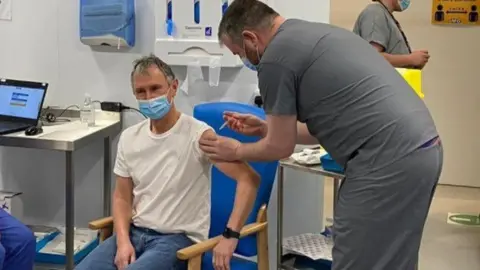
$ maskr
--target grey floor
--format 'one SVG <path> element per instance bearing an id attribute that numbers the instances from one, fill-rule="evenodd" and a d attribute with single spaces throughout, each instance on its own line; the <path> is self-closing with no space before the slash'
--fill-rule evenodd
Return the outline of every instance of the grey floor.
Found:
<path id="1" fill-rule="evenodd" d="M 425 229 L 420 255 L 420 270 L 480 270 L 480 228 L 468 228 L 447 224 L 446 220 L 448 212 L 465 212 L 480 213 L 480 189 L 465 188 L 446 186 L 439 186 L 434 199 L 432 205 Z M 332 217 L 333 190 L 332 181 L 327 180 L 325 186 L 325 207 L 324 212 L 326 217 Z M 38 267 L 35 270 L 58 269 L 62 268 Z"/>
<path id="2" fill-rule="evenodd" d="M 450 270 L 454 269 L 463 270 L 480 270 L 480 228 L 469 228 L 446 224 L 447 216 L 448 212 L 465 212 L 480 213 L 480 189 L 466 188 L 446 186 L 439 186 L 436 193 L 425 228 L 420 254 L 420 270 Z M 326 181 L 325 192 L 325 212 L 327 217 L 332 217 L 332 181 Z"/>

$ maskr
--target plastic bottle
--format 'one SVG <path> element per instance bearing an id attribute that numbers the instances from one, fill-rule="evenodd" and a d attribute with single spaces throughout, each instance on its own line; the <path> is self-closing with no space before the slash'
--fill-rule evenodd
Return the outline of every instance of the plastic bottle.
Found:
<path id="1" fill-rule="evenodd" d="M 93 102 L 92 104 L 91 96 L 87 93 L 86 92 L 83 105 L 80 112 L 80 121 L 90 127 L 95 126 L 95 110 Z"/>

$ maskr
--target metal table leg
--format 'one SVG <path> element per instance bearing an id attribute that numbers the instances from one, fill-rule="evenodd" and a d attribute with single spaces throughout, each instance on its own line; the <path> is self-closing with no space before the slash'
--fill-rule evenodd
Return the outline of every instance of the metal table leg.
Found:
<path id="1" fill-rule="evenodd" d="M 282 267 L 283 241 L 283 196 L 284 174 L 284 168 L 281 166 L 278 167 L 277 190 L 277 265 L 276 269 L 283 269 Z"/>
<path id="2" fill-rule="evenodd" d="M 103 213 L 104 217 L 110 216 L 111 214 L 111 184 L 112 180 L 111 167 L 111 141 L 110 137 L 105 137 L 104 140 L 104 166 L 103 170 L 104 170 L 103 193 Z"/>
<path id="3" fill-rule="evenodd" d="M 342 179 L 338 178 L 334 178 L 333 181 L 334 181 L 333 200 L 333 208 L 334 206 L 333 212 L 335 212 L 336 205 L 337 205 L 338 198 L 339 186 L 340 188 L 340 183 Z"/>
<path id="4" fill-rule="evenodd" d="M 74 202 L 74 180 L 73 157 L 73 152 L 67 151 L 65 155 L 66 159 L 66 166 L 65 185 L 66 189 L 65 191 L 66 211 L 65 218 L 66 216 L 65 224 L 65 228 L 66 262 L 65 269 L 70 270 L 74 270 L 74 225 L 75 211 Z"/>

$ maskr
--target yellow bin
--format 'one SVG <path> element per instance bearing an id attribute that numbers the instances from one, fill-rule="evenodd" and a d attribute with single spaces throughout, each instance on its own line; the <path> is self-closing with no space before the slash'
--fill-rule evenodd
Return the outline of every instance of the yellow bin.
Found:
<path id="1" fill-rule="evenodd" d="M 421 99 L 424 99 L 424 95 L 422 91 L 422 77 L 421 70 L 413 69 L 397 68 L 397 70 L 409 84 L 411 86 Z"/>

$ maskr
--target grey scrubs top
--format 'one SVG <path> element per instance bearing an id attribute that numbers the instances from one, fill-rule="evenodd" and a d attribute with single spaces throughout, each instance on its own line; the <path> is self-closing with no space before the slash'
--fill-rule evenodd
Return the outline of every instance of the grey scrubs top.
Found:
<path id="1" fill-rule="evenodd" d="M 372 46 L 350 31 L 332 25 L 289 19 L 283 23 L 262 55 L 258 70 L 259 87 L 264 103 L 264 108 L 267 114 L 280 115 L 296 115 L 298 120 L 306 124 L 310 132 L 338 163 L 345 165 L 349 163 L 349 172 L 356 168 L 357 173 L 378 169 L 416 150 L 420 146 L 437 135 L 436 127 L 430 114 L 424 103 L 403 78 Z M 356 152 L 355 164 L 348 162 Z"/>
<path id="2" fill-rule="evenodd" d="M 353 32 L 360 36 L 367 41 L 376 43 L 380 45 L 385 49 L 385 53 L 396 55 L 410 54 L 411 52 L 409 48 L 408 42 L 403 35 L 399 25 L 396 21 L 391 13 L 380 3 L 372 3 L 365 8 L 358 17 L 354 27 Z"/>

